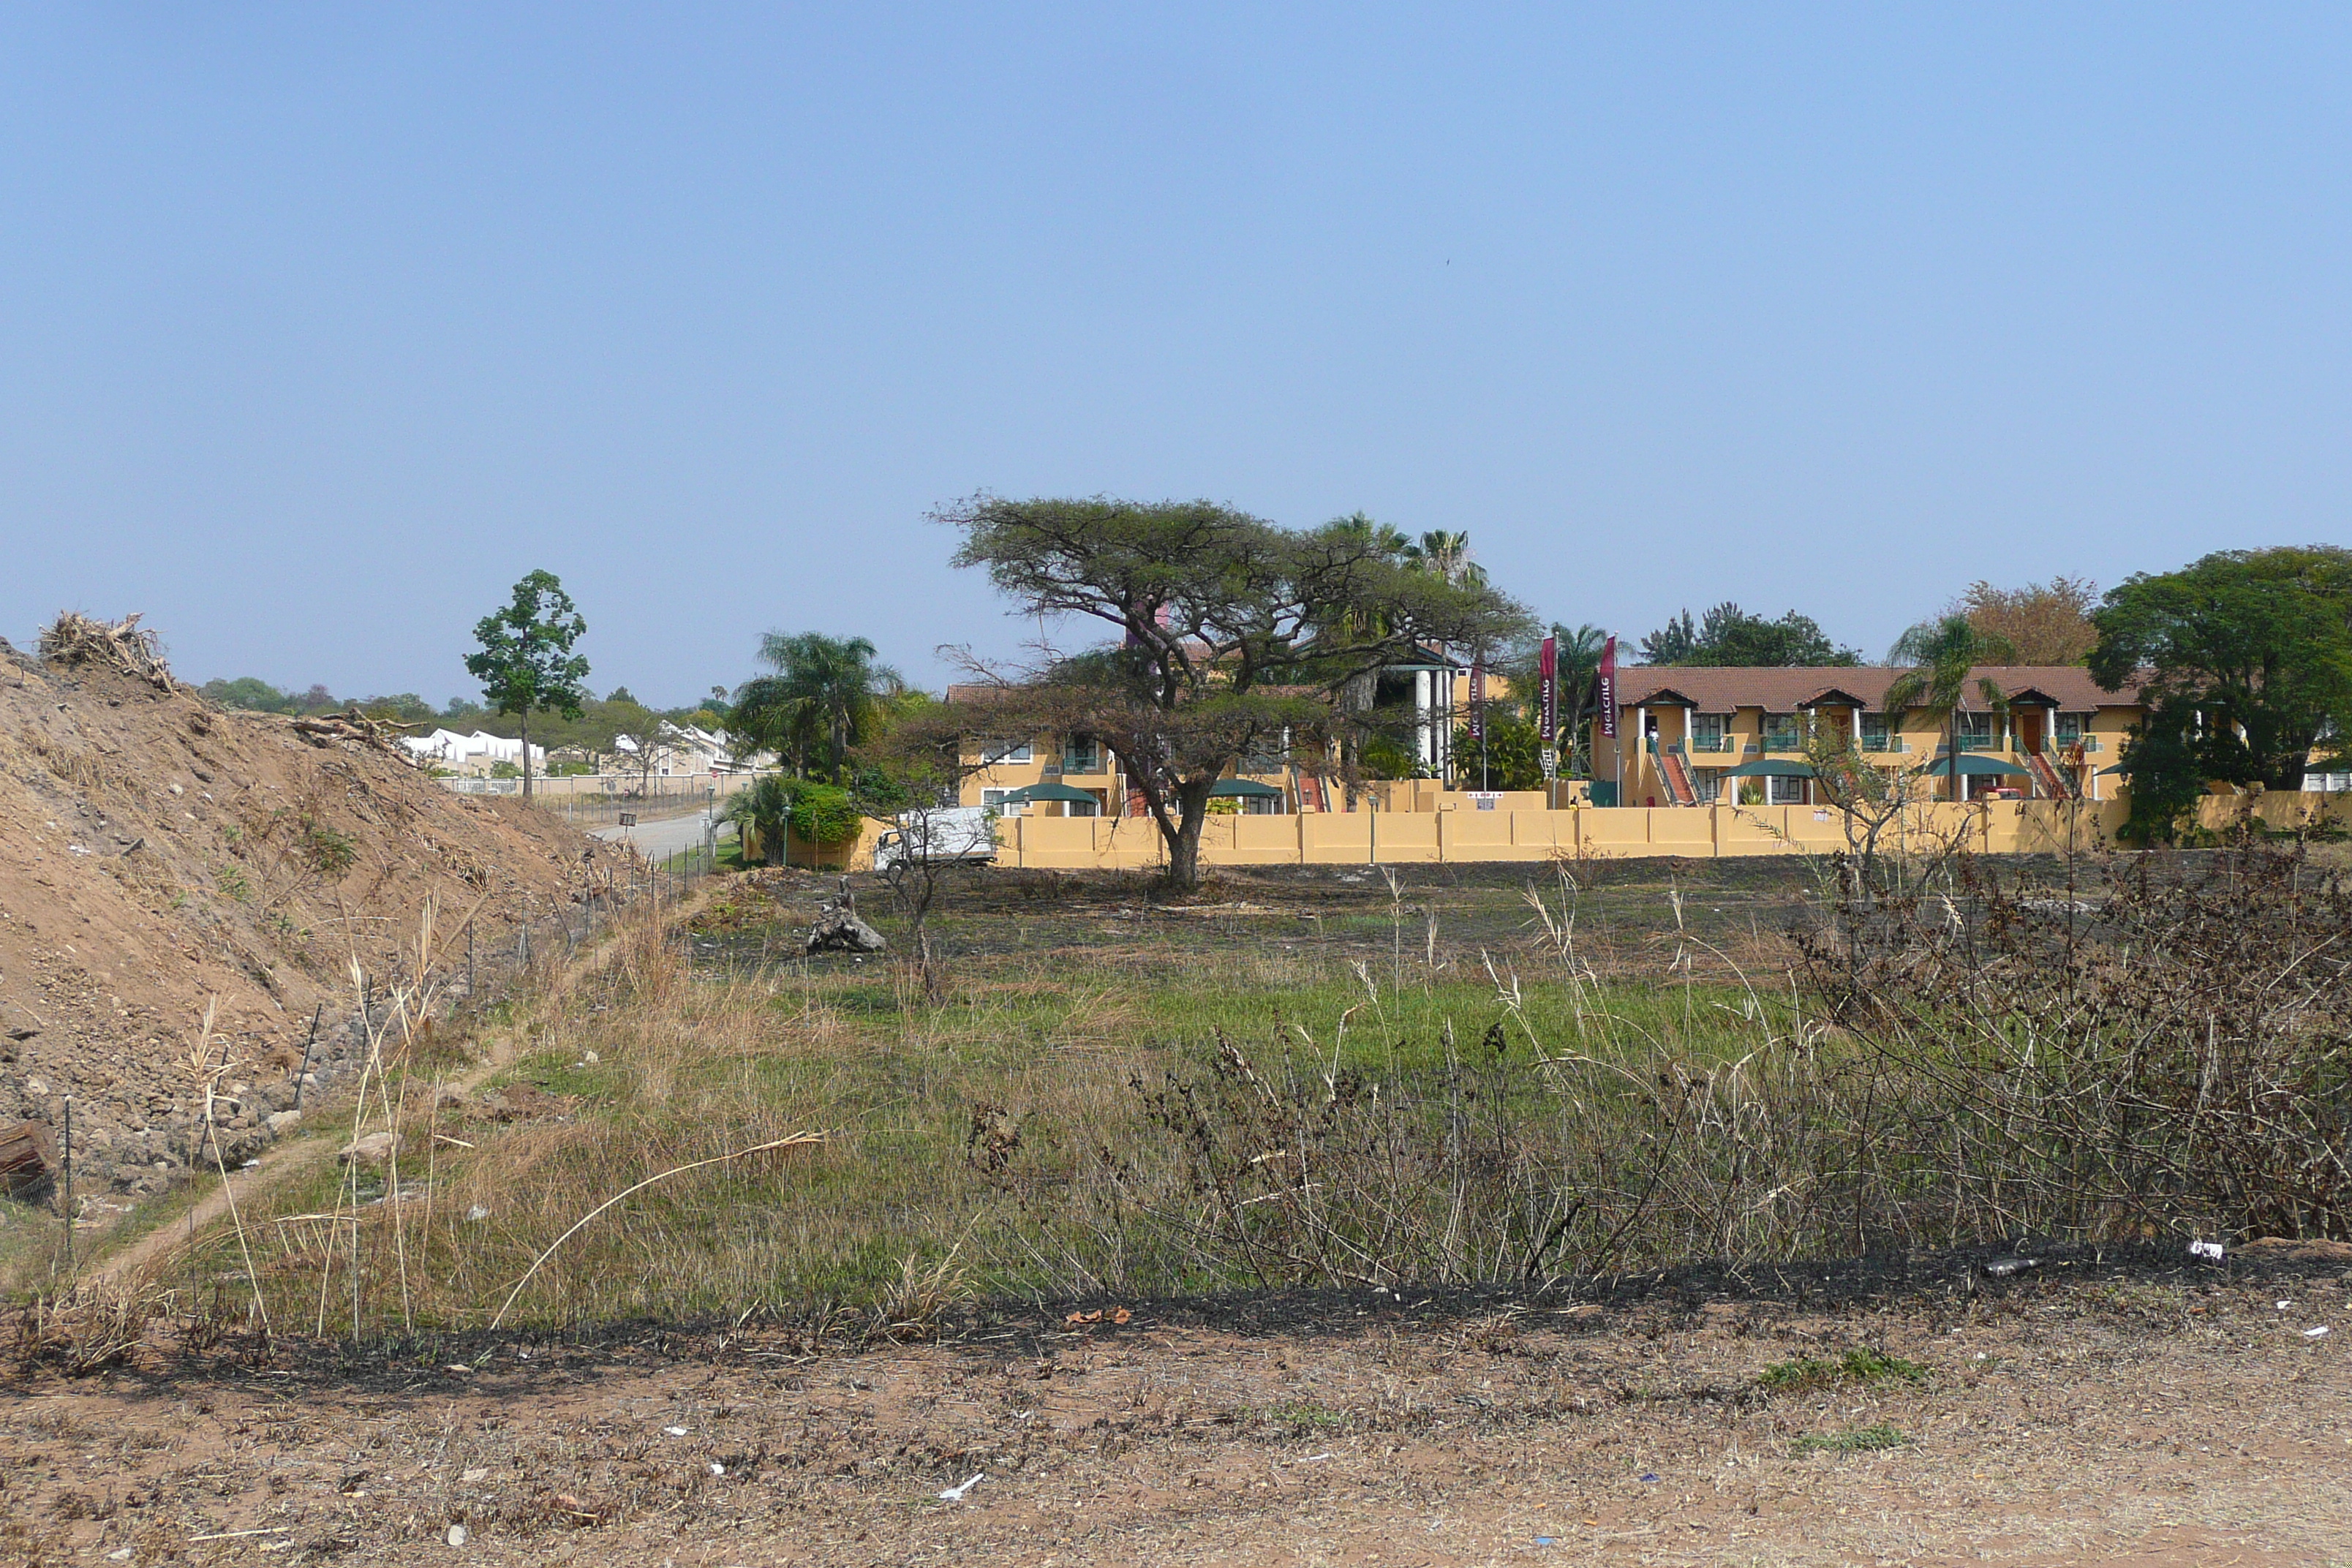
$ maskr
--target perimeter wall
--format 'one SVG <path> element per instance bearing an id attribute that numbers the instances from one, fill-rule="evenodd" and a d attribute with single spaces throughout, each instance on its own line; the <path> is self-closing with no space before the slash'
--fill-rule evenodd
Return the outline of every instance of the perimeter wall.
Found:
<path id="1" fill-rule="evenodd" d="M 1835 852 L 1850 847 L 1843 815 L 1823 806 L 1717 806 L 1696 808 L 1447 809 L 1210 817 L 1202 826 L 1202 856 L 1205 865 L 1471 863 L 1662 857 L 1707 858 Z M 2128 808 L 2123 802 L 1990 801 L 1920 803 L 1882 837 L 1883 848 L 1916 839 L 1918 848 L 1961 840 L 1977 852 L 2002 854 L 2084 851 L 2114 846 Z M 1000 822 L 1001 866 L 1064 869 L 1148 868 L 1164 860 L 1159 834 L 1150 818 L 1060 817 L 1024 815 Z M 2274 829 L 2323 826 L 2352 829 L 2352 795 L 2210 796 L 2200 811 L 2200 826 L 2221 829 L 2244 816 Z"/>

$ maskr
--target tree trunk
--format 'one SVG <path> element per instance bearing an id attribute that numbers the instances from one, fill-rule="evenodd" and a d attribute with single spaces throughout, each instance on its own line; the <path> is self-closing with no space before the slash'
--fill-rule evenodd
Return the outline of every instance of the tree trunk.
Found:
<path id="1" fill-rule="evenodd" d="M 1178 819 L 1172 835 L 1163 830 L 1168 850 L 1168 882 L 1172 890 L 1190 892 L 1198 889 L 1200 880 L 1199 856 L 1202 829 L 1205 820 L 1208 792 L 1213 781 L 1208 779 L 1181 782 L 1177 790 Z"/>
<path id="2" fill-rule="evenodd" d="M 522 770 L 522 795 L 527 799 L 533 795 L 530 750 L 528 736 L 528 707 L 520 715 L 520 762 Z"/>

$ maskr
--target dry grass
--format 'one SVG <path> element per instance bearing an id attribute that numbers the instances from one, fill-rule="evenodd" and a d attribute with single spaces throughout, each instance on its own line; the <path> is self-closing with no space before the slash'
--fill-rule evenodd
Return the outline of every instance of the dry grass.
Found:
<path id="1" fill-rule="evenodd" d="M 1703 1259 L 1747 1265 L 1864 1250 L 2238 1228 L 2266 1222 L 2242 1160 L 2241 1194 L 2154 1206 L 2113 1157 L 2094 1171 L 2063 1156 L 2114 1117 L 2148 1116 L 2138 1147 L 2176 1147 L 2182 1106 L 2090 1092 L 2114 1031 L 2067 1034 L 2060 1010 L 2113 951 L 2089 942 L 2052 961 L 2055 929 L 2008 890 L 1953 884 L 1954 903 L 1916 907 L 1971 934 L 1966 952 L 1874 920 L 1882 955 L 1981 966 L 1984 986 L 1911 989 L 1900 1016 L 1860 1017 L 1830 968 L 1801 982 L 1762 923 L 1676 895 L 1661 923 L 1596 931 L 1591 891 L 1564 879 L 1515 903 L 1516 941 L 1464 950 L 1400 896 L 1358 910 L 1355 950 L 1290 941 L 1263 920 L 1240 933 L 1139 920 L 1103 939 L 1104 911 L 1074 911 L 1045 944 L 958 963 L 939 1002 L 889 965 L 728 964 L 648 921 L 631 929 L 608 964 L 509 1018 L 529 1044 L 512 1076 L 558 1096 L 564 1115 L 499 1124 L 436 1095 L 396 1008 L 352 1129 L 398 1128 L 408 1145 L 396 1168 L 287 1190 L 215 1244 L 197 1273 L 258 1283 L 249 1311 L 324 1332 L 665 1318 L 814 1317 L 882 1338 L 919 1338 L 962 1296 L 1143 1296 L 1270 1285 L 1528 1284 Z M 2338 1061 L 2345 970 L 2291 942 L 2236 950 L 2245 987 L 2293 976 L 2301 1023 L 2279 1035 L 2307 1087 Z M 2273 937 L 2326 924 L 2337 909 L 2305 885 L 2292 910 L 2239 867 L 2158 893 L 2174 942 L 2267 909 Z M 2306 1173 L 2297 1226 L 2318 1234 L 2344 1224 L 2343 1206 Z M 1980 1046 L 2034 1028 L 2033 1078 Z M 2341 1160 L 2343 1140 L 2305 1118 L 2304 1152 Z M 1630 974 L 1594 956 L 1601 935 L 1640 956 Z M 2253 1121 L 2189 1108 L 2207 1139 Z M 766 951 L 737 922 L 737 952 Z"/>

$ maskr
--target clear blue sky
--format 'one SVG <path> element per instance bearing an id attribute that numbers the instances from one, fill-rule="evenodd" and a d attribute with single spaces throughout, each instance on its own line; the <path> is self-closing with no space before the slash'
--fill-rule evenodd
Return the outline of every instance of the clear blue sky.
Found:
<path id="1" fill-rule="evenodd" d="M 1295 525 L 1360 509 L 1410 530 L 1465 528 L 1495 578 L 1549 616 L 1641 634 L 1685 604 L 1803 609 L 1871 654 L 1969 582 L 2161 570 L 2215 548 L 2351 539 L 2352 12 L 2339 6 L 910 7 L 469 5 L 12 5 L 0 24 L 0 632 L 21 642 L 56 608 L 147 612 L 184 674 L 452 695 L 472 623 L 533 566 L 559 572 L 591 621 L 592 684 L 671 702 L 743 678 L 764 629 L 865 633 L 918 679 L 941 680 L 940 642 L 1013 649 L 1024 635 L 923 513 L 971 491 L 1215 498 Z"/>

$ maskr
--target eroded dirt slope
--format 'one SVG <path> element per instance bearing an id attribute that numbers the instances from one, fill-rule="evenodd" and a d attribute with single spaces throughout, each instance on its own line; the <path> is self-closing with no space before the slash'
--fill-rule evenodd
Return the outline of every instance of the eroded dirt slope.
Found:
<path id="1" fill-rule="evenodd" d="M 349 1068 L 364 1047 L 352 959 L 367 973 L 372 998 L 415 967 L 422 909 L 436 900 L 450 978 L 462 985 L 467 952 L 461 920 L 474 910 L 478 948 L 509 957 L 518 921 L 549 931 L 616 854 L 535 810 L 448 792 L 359 730 L 218 710 L 164 676 L 144 677 L 99 662 L 40 661 L 0 643 L 0 1126 L 27 1118 L 56 1132 L 73 1097 L 77 1191 L 93 1203 L 158 1188 L 198 1154 L 205 1079 L 214 1079 L 224 1152 L 235 1162 L 271 1137 L 267 1119 L 288 1109 L 314 1015 L 320 1016 L 312 1070 L 324 1084 Z M 208 1005 L 214 1030 L 209 1054 L 199 1044 Z"/>

